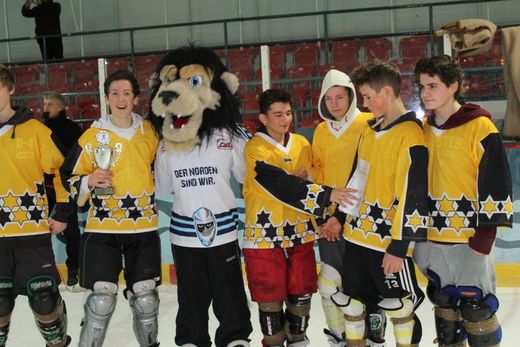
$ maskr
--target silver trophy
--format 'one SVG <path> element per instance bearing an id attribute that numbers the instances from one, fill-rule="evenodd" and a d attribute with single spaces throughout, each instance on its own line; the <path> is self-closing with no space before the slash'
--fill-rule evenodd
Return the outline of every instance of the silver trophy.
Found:
<path id="1" fill-rule="evenodd" d="M 95 148 L 89 142 L 85 146 L 85 150 L 88 156 L 95 166 L 102 169 L 107 170 L 117 162 L 120 158 L 122 150 L 122 143 L 116 143 L 114 147 L 109 146 L 110 138 L 109 133 L 102 131 L 95 136 L 98 144 Z M 114 185 L 110 185 L 106 187 L 97 187 L 93 190 L 96 195 L 114 195 Z"/>

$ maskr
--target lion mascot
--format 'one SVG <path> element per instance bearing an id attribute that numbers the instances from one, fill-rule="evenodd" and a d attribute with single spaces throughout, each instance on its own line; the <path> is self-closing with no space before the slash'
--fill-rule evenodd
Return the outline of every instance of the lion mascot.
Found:
<path id="1" fill-rule="evenodd" d="M 161 128 L 162 140 L 158 149 L 155 165 L 156 195 L 173 194 L 170 229 L 172 247 L 178 282 L 178 301 L 179 307 L 176 319 L 176 344 L 182 346 L 211 346 L 211 340 L 208 330 L 208 310 L 211 302 L 219 324 L 214 340 L 217 347 L 249 346 L 249 336 L 252 330 L 242 274 L 240 251 L 237 239 L 238 215 L 235 196 L 230 183 L 231 175 L 241 184 L 245 174 L 244 148 L 249 134 L 238 125 L 241 119 L 239 99 L 235 96 L 239 86 L 237 77 L 228 71 L 215 53 L 207 48 L 191 46 L 172 50 L 160 62 L 150 80 L 152 90 L 150 119 Z"/>

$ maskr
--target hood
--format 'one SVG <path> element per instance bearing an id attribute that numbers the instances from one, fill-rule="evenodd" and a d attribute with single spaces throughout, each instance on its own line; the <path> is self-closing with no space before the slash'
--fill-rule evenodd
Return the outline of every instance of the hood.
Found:
<path id="1" fill-rule="evenodd" d="M 0 128 L 1 128 L 6 125 L 13 125 L 13 132 L 11 136 L 11 138 L 15 138 L 15 133 L 16 125 L 24 123 L 29 120 L 34 118 L 34 116 L 31 111 L 31 110 L 25 107 L 15 106 L 14 105 L 13 109 L 15 113 L 11 118 L 4 123 L 0 123 Z"/>
<path id="2" fill-rule="evenodd" d="M 340 126 L 344 124 L 346 120 L 359 111 L 356 106 L 357 104 L 357 98 L 353 83 L 351 81 L 348 75 L 340 71 L 332 69 L 327 72 L 323 80 L 318 105 L 318 110 L 321 118 L 326 121 L 332 121 L 336 126 Z M 343 86 L 348 88 L 349 93 L 350 105 L 344 117 L 340 121 L 336 121 L 332 114 L 327 109 L 324 98 L 325 94 L 332 86 Z"/>
<path id="3" fill-rule="evenodd" d="M 466 123 L 476 118 L 484 116 L 490 119 L 492 118 L 490 113 L 476 104 L 468 103 L 463 105 L 453 114 L 452 114 L 444 124 L 437 126 L 435 122 L 435 113 L 433 112 L 428 115 L 427 119 L 427 123 L 432 126 L 443 130 L 454 128 Z"/>
<path id="4" fill-rule="evenodd" d="M 92 123 L 91 128 L 96 128 L 109 130 L 116 134 L 129 140 L 133 135 L 138 128 L 140 128 L 141 133 L 144 133 L 143 120 L 141 116 L 136 113 L 131 113 L 132 121 L 132 126 L 129 128 L 123 129 L 116 126 L 111 122 L 111 115 L 102 116 L 102 117 Z"/>

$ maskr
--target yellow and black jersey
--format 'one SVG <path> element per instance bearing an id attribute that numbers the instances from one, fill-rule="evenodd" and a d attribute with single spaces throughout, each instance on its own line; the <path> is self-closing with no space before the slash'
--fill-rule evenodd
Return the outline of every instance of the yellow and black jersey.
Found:
<path id="1" fill-rule="evenodd" d="M 358 152 L 358 158 L 367 162 L 369 166 L 364 195 L 360 205 L 359 216 L 355 218 L 349 217 L 344 229 L 344 237 L 351 242 L 376 250 L 402 257 L 406 255 L 410 256 L 413 249 L 413 241 L 425 241 L 428 221 L 427 168 L 428 156 L 421 124 L 416 118 L 415 113 L 409 112 L 401 117 L 384 129 L 368 127 L 363 133 Z"/>
<path id="2" fill-rule="evenodd" d="M 374 117 L 371 113 L 358 112 L 351 117 L 347 122 L 338 127 L 335 126 L 337 122 L 325 121 L 321 122 L 316 128 L 314 133 L 312 147 L 312 154 L 313 162 L 312 177 L 314 182 L 320 184 L 325 184 L 332 187 L 344 187 L 346 184 L 351 174 L 360 138 L 362 133 L 368 126 L 368 121 Z"/>
<path id="3" fill-rule="evenodd" d="M 120 130 L 110 125 L 109 120 L 101 120 L 97 122 L 81 136 L 77 144 L 70 152 L 66 159 L 62 172 L 67 181 L 70 194 L 80 205 L 90 198 L 90 207 L 87 218 L 85 232 L 111 233 L 133 233 L 157 230 L 157 217 L 154 207 L 154 185 L 152 167 L 158 144 L 158 139 L 149 121 L 142 121 L 140 116 L 133 114 L 134 124 L 130 132 L 126 129 Z M 115 154 L 115 162 L 110 168 L 113 174 L 114 195 L 97 195 L 92 190 L 85 193 L 82 187 L 82 181 L 87 179 L 87 175 L 95 171 L 93 152 L 96 146 L 104 142 L 115 149 L 120 148 L 120 154 Z"/>
<path id="4" fill-rule="evenodd" d="M 428 168 L 431 223 L 428 233 L 428 239 L 433 241 L 459 243 L 465 243 L 475 234 L 475 227 L 496 227 L 501 226 L 512 227 L 513 207 L 511 177 L 507 158 L 498 131 L 490 119 L 483 115 L 451 128 L 443 129 L 427 123 L 423 126 L 430 159 Z"/>
<path id="5" fill-rule="evenodd" d="M 44 174 L 54 174 L 57 202 L 62 203 L 68 203 L 68 195 L 61 183 L 59 170 L 64 158 L 57 145 L 58 142 L 49 129 L 33 117 L 27 109 L 21 109 L 16 112 L 11 123 L 4 124 L 0 129 L 0 158 L 2 165 L 0 172 L 0 237 L 13 236 L 23 236 L 49 233 L 48 218 L 48 208 L 44 185 Z M 16 118 L 24 118 L 20 123 L 16 123 Z"/>
<path id="6" fill-rule="evenodd" d="M 258 131 L 253 138 L 245 146 L 246 168 L 246 175 L 243 188 L 246 210 L 244 248 L 286 248 L 314 241 L 318 237 L 316 233 L 312 215 L 322 215 L 329 201 L 331 189 L 290 175 L 297 170 L 309 170 L 311 166 L 311 146 L 303 136 L 287 133 L 285 145 L 279 144 L 266 134 Z"/>

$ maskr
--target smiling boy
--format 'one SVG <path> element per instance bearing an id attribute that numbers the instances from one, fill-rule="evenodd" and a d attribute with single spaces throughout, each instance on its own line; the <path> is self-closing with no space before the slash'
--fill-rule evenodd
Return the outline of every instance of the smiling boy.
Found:
<path id="1" fill-rule="evenodd" d="M 110 319 L 115 308 L 119 274 L 123 268 L 127 287 L 125 295 L 129 302 L 134 316 L 134 331 L 140 346 L 157 346 L 158 324 L 157 320 L 159 301 L 156 287 L 161 283 L 161 256 L 159 236 L 157 232 L 157 214 L 154 208 L 154 183 L 151 169 L 159 139 L 150 122 L 132 111 L 138 100 L 139 88 L 136 78 L 128 71 L 121 70 L 113 73 L 106 80 L 104 86 L 105 97 L 112 113 L 96 121 L 81 137 L 69 153 L 61 170 L 70 194 L 82 206 L 88 198 L 90 205 L 84 233 L 81 238 L 80 253 L 80 285 L 92 291 L 86 300 L 84 317 L 80 337 L 80 346 L 102 345 Z M 94 166 L 96 152 L 107 146 L 111 148 L 114 165 L 105 169 Z M 104 189 L 113 186 L 112 192 L 95 189 Z"/>

